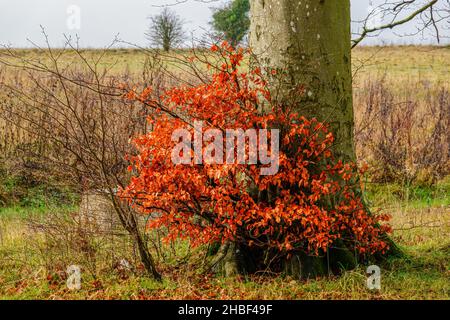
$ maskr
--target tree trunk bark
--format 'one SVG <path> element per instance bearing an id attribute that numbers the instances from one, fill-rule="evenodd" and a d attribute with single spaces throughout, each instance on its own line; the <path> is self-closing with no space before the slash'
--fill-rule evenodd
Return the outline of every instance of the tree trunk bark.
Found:
<path id="1" fill-rule="evenodd" d="M 282 77 L 274 79 L 273 88 L 277 90 L 276 98 L 281 102 L 293 98 L 292 91 L 302 87 L 303 94 L 300 101 L 296 95 L 296 112 L 310 119 L 315 118 L 330 125 L 335 138 L 333 149 L 335 155 L 344 161 L 356 161 L 353 139 L 354 124 L 352 98 L 350 7 L 350 0 L 251 0 L 251 14 L 250 45 L 259 65 L 264 68 L 275 69 L 282 72 Z M 356 264 L 356 257 L 343 246 L 331 250 L 323 257 L 313 257 L 299 251 L 284 263 L 284 272 L 299 279 L 308 278 L 335 272 L 343 268 L 353 268 Z"/>
<path id="2" fill-rule="evenodd" d="M 260 64 L 264 67 L 279 69 L 285 71 L 287 76 L 283 77 L 282 83 L 277 84 L 277 88 L 281 88 L 281 92 L 278 96 L 282 100 L 289 96 L 288 92 L 300 86 L 304 86 L 304 96 L 298 105 L 298 112 L 308 118 L 316 118 L 320 121 L 324 121 L 330 124 L 336 138 L 334 150 L 341 159 L 352 162 L 356 159 L 353 144 L 353 130 L 354 124 L 352 102 L 351 43 L 350 18 L 350 0 L 251 0 L 251 14 L 250 45 Z"/>
<path id="3" fill-rule="evenodd" d="M 246 274 L 255 272 L 257 268 L 255 264 L 255 260 L 254 253 L 249 248 L 232 241 L 229 241 L 225 243 L 220 245 L 217 252 L 214 253 L 215 259 L 207 269 L 206 271 L 212 270 L 217 273 L 225 276 L 226 277 L 234 277 L 238 275 Z"/>
<path id="4" fill-rule="evenodd" d="M 280 103 L 286 101 L 288 106 L 293 104 L 289 99 L 295 98 L 296 112 L 310 119 L 315 118 L 330 125 L 335 138 L 333 149 L 334 155 L 345 162 L 355 162 L 356 158 L 353 138 L 354 120 L 352 101 L 351 40 L 350 0 L 250 0 L 251 9 L 250 46 L 255 57 L 254 62 L 265 69 L 275 69 L 281 72 L 281 77 L 274 76 L 271 85 Z M 357 255 L 346 247 L 343 242 L 336 241 L 330 249 L 320 257 L 308 255 L 300 250 L 283 263 L 282 270 L 295 278 L 302 279 L 335 273 L 357 267 Z M 228 266 L 224 273 L 230 275 L 247 270 L 248 264 L 236 256 L 234 247 L 223 260 Z M 300 96 L 295 94 L 300 88 L 304 94 Z M 255 266 L 260 261 L 253 259 Z"/>

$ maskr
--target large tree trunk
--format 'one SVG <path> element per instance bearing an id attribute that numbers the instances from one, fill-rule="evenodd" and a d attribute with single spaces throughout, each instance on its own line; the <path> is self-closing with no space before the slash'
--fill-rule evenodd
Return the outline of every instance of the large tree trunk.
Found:
<path id="1" fill-rule="evenodd" d="M 350 0 L 251 0 L 251 18 L 250 45 L 259 62 L 265 67 L 281 69 L 287 73 L 287 77 L 283 77 L 282 90 L 286 93 L 279 95 L 281 99 L 287 97 L 289 91 L 303 85 L 305 89 L 305 95 L 298 105 L 298 111 L 303 115 L 330 123 L 336 137 L 335 153 L 345 160 L 355 161 L 355 154 L 353 143 L 353 122 L 351 58 L 350 5 Z"/>
<path id="2" fill-rule="evenodd" d="M 344 161 L 356 161 L 355 149 L 353 143 L 354 122 L 352 100 L 351 40 L 350 0 L 251 0 L 251 14 L 250 45 L 261 67 L 283 71 L 281 78 L 274 79 L 273 88 L 277 90 L 277 98 L 282 101 L 296 96 L 291 93 L 302 87 L 304 94 L 296 105 L 298 113 L 309 118 L 316 118 L 331 125 L 331 129 L 335 136 L 334 154 Z M 285 271 L 295 277 L 305 278 L 356 267 L 357 260 L 356 255 L 345 247 L 343 243 L 335 243 L 323 257 L 311 257 L 302 252 L 293 255 L 291 259 L 285 263 Z M 390 254 L 399 254 L 398 248 L 388 239 L 392 248 Z"/>
<path id="3" fill-rule="evenodd" d="M 251 18 L 250 45 L 260 65 L 265 68 L 272 68 L 282 71 L 282 77 L 274 80 L 273 88 L 277 90 L 277 96 L 280 101 L 293 98 L 292 91 L 302 87 L 304 93 L 296 108 L 301 115 L 329 123 L 336 139 L 333 152 L 344 161 L 355 161 L 356 157 L 353 144 L 353 129 L 354 125 L 352 99 L 350 8 L 350 0 L 252 0 L 251 5 Z M 356 264 L 356 257 L 343 246 L 335 245 L 340 248 L 330 250 L 325 256 L 319 257 L 309 256 L 302 252 L 293 255 L 285 264 L 284 269 L 286 273 L 298 278 L 306 278 L 327 274 L 342 268 L 353 268 Z"/>

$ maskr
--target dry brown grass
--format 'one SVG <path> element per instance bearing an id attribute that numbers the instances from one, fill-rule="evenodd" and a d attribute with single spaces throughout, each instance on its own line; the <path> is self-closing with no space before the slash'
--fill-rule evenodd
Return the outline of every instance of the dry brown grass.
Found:
<path id="1" fill-rule="evenodd" d="M 369 162 L 373 168 L 373 178 L 378 181 L 389 182 L 395 180 L 408 183 L 433 184 L 447 174 L 450 170 L 449 139 L 449 126 L 448 115 L 450 111 L 450 47 L 425 47 L 406 46 L 404 47 L 358 47 L 353 53 L 355 122 L 356 128 L 356 141 L 359 160 Z M 123 49 L 104 51 L 82 51 L 86 58 L 93 61 L 102 56 L 99 68 L 105 68 L 112 76 L 133 82 L 141 82 L 144 65 L 149 57 L 144 51 Z M 0 151 L 4 153 L 14 152 L 18 146 L 36 141 L 36 136 L 19 128 L 27 125 L 19 120 L 10 124 L 0 117 Z M 0 79 L 18 87 L 27 85 L 23 70 L 7 69 L 0 65 Z M 49 57 L 36 50 L 17 50 L 18 56 L 37 62 L 50 63 Z M 77 68 L 80 63 L 78 53 L 66 52 L 60 64 Z M 20 102 L 15 98 L 5 96 L 0 93 L 0 103 L 8 107 Z"/>

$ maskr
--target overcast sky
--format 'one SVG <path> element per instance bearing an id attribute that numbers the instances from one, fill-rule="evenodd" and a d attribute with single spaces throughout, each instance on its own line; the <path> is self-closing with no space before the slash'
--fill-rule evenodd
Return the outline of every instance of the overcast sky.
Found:
<path id="1" fill-rule="evenodd" d="M 64 42 L 64 34 L 81 37 L 80 44 L 84 47 L 104 47 L 111 43 L 117 33 L 124 40 L 142 46 L 146 45 L 144 34 L 148 25 L 148 16 L 159 13 L 162 5 L 173 3 L 177 0 L 0 0 L 0 44 L 18 47 L 27 47 L 32 46 L 27 39 L 42 45 L 41 24 L 48 35 L 52 46 L 61 46 Z M 203 3 L 191 0 L 172 7 L 186 22 L 185 29 L 199 38 L 204 32 L 210 28 L 208 23 L 211 19 L 211 7 L 218 7 L 225 0 L 209 3 Z M 431 37 L 423 38 L 419 35 L 412 37 L 397 37 L 388 31 L 375 39 L 369 39 L 365 44 L 397 43 L 401 44 L 418 43 L 426 44 L 432 41 Z M 352 0 L 352 19 L 359 19 L 367 15 L 370 0 Z M 416 29 L 412 22 L 407 28 L 403 28 L 402 32 L 412 33 Z M 372 0 L 375 4 L 378 0 Z"/>

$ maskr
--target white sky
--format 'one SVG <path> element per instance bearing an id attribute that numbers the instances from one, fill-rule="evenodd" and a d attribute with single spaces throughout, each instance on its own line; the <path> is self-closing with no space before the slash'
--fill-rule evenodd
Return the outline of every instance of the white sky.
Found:
<path id="1" fill-rule="evenodd" d="M 144 34 L 148 24 L 148 16 L 159 12 L 162 5 L 176 2 L 176 0 L 0 0 L 0 44 L 18 47 L 27 47 L 31 46 L 29 39 L 38 44 L 44 43 L 40 25 L 44 27 L 52 46 L 61 46 L 64 42 L 64 34 L 81 37 L 80 44 L 84 47 L 104 47 L 111 43 L 117 33 L 124 40 L 142 46 L 146 45 Z M 211 7 L 216 7 L 225 1 L 224 0 L 208 3 L 204 3 L 193 0 L 171 7 L 186 21 L 186 31 L 191 32 L 197 37 L 201 36 L 205 30 L 210 28 L 208 23 L 211 19 Z M 401 44 L 420 43 L 424 44 L 432 42 L 432 38 L 422 39 L 421 35 L 405 38 L 397 37 L 391 33 L 386 32 L 375 39 L 369 39 L 366 44 L 396 43 Z M 367 14 L 370 0 L 351 0 L 353 20 L 363 17 Z M 67 11 L 75 5 L 80 11 L 79 28 L 77 28 L 77 19 Z M 415 31 L 414 22 L 401 30 L 410 33 Z M 71 30 L 70 25 L 76 27 Z"/>

